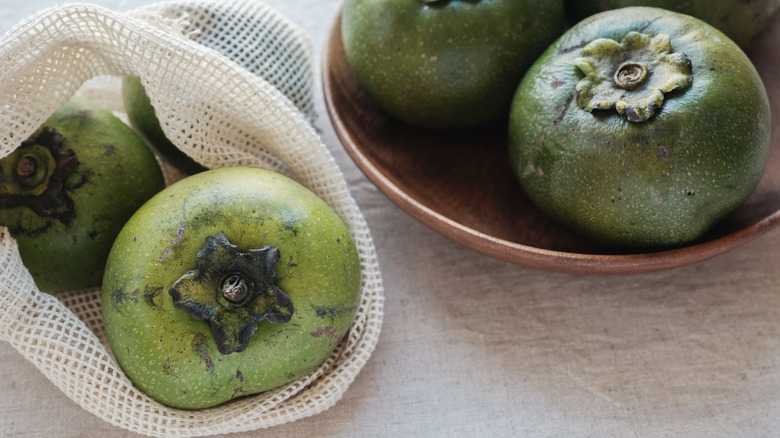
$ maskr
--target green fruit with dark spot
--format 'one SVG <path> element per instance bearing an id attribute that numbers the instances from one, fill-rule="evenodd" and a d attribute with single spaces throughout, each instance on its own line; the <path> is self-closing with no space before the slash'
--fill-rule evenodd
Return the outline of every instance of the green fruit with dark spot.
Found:
<path id="1" fill-rule="evenodd" d="M 115 237 L 129 217 L 147 200 L 164 187 L 163 176 L 155 157 L 133 130 L 104 108 L 82 99 L 73 98 L 49 118 L 33 135 L 10 154 L 0 160 L 0 225 L 6 226 L 17 242 L 22 260 L 41 290 L 57 291 L 98 285 L 102 279 L 105 262 Z"/>
<path id="2" fill-rule="evenodd" d="M 409 124 L 432 128 L 466 128 L 481 125 L 506 117 L 510 108 L 511 95 L 527 69 L 541 52 L 564 31 L 564 0 L 348 0 L 343 3 L 341 29 L 347 60 L 360 85 L 388 114 Z"/>
<path id="3" fill-rule="evenodd" d="M 753 65 L 737 45 L 719 31 L 698 19 L 661 9 L 636 7 L 599 13 L 569 30 L 538 59 L 521 83 L 514 97 L 509 127 L 511 165 L 527 194 L 542 210 L 591 239 L 613 245 L 647 249 L 681 245 L 694 241 L 745 202 L 757 185 L 766 163 L 771 133 L 770 108 L 765 88 Z"/>
<path id="4" fill-rule="evenodd" d="M 155 400 L 173 407 L 193 409 L 215 406 L 235 398 L 268 390 L 295 380 L 317 368 L 348 332 L 359 305 L 361 281 L 360 256 L 345 224 L 320 198 L 291 179 L 271 171 L 239 167 L 206 171 L 183 179 L 165 189 L 139 209 L 119 235 L 109 257 L 103 285 L 103 312 L 108 340 L 119 364 L 135 385 Z"/>
<path id="5" fill-rule="evenodd" d="M 693 16 L 702 20 L 719 29 L 743 48 L 748 47 L 755 37 L 769 26 L 774 16 L 780 8 L 780 0 L 721 0 L 717 1 L 705 0 L 690 0 L 686 1 L 672 0 L 566 0 L 567 14 L 574 20 L 578 21 L 596 13 L 614 9 L 636 6 L 656 7 Z"/>

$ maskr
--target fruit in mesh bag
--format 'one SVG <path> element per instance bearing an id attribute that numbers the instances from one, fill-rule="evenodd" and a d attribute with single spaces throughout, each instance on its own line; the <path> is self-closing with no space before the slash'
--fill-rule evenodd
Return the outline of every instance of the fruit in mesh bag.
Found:
<path id="1" fill-rule="evenodd" d="M 279 14 L 261 2 L 211 2 L 214 4 L 188 7 L 179 10 L 174 3 L 161 15 L 187 16 L 193 19 L 182 32 L 198 44 L 215 50 L 247 71 L 266 81 L 277 89 L 307 117 L 311 115 L 313 101 L 310 94 L 311 70 L 308 55 L 308 41 L 301 32 Z M 156 111 L 140 78 L 136 76 L 123 77 L 122 93 L 124 104 L 130 123 L 144 138 L 159 157 L 185 174 L 189 175 L 204 171 L 206 167 L 182 151 L 165 135 Z"/>
<path id="2" fill-rule="evenodd" d="M 780 0 L 721 0 L 717 1 L 705 0 L 691 0 L 687 1 L 667 0 L 567 0 L 566 6 L 568 15 L 575 21 L 579 21 L 592 14 L 618 8 L 637 6 L 657 7 L 693 16 L 702 20 L 719 29 L 732 39 L 743 48 L 748 47 L 755 37 L 769 26 L 773 17 L 780 8 Z"/>
<path id="3" fill-rule="evenodd" d="M 361 270 L 358 252 L 345 224 L 325 203 L 312 192 L 287 177 L 267 170 L 238 167 L 210 170 L 179 180 L 146 203 L 126 224 L 109 255 L 103 286 L 102 306 L 108 340 L 121 367 L 138 388 L 160 402 L 173 407 L 193 409 L 211 407 L 242 396 L 262 392 L 300 378 L 319 366 L 347 334 L 360 302 Z"/>
<path id="4" fill-rule="evenodd" d="M 186 174 L 194 174 L 207 169 L 185 153 L 172 143 L 165 134 L 161 126 L 155 110 L 143 86 L 139 77 L 123 77 L 122 95 L 129 122 L 145 140 L 158 156 L 181 171 Z"/>
<path id="5" fill-rule="evenodd" d="M 74 97 L 58 110 L 28 139 L 15 150 L 0 160 L 0 224 L 6 227 L 17 242 L 22 260 L 40 289 L 47 291 L 58 291 L 98 285 L 102 279 L 105 262 L 115 237 L 129 217 L 148 199 L 164 187 L 163 176 L 155 157 L 133 130 L 107 110 L 89 101 Z"/>
<path id="6" fill-rule="evenodd" d="M 593 240 L 611 245 L 648 249 L 680 245 L 694 241 L 745 202 L 757 186 L 767 160 L 771 130 L 770 110 L 766 90 L 752 63 L 734 42 L 706 23 L 692 17 L 657 8 L 636 7 L 612 10 L 594 16 L 573 27 L 545 52 L 531 68 L 515 93 L 509 126 L 511 164 L 526 193 L 542 210 Z"/>
<path id="7" fill-rule="evenodd" d="M 341 28 L 346 58 L 359 84 L 386 113 L 404 122 L 428 128 L 466 128 L 485 124 L 506 117 L 510 108 L 511 94 L 534 59 L 564 31 L 564 13 L 563 0 L 490 0 L 464 1 L 434 0 L 346 0 L 343 5 Z"/>

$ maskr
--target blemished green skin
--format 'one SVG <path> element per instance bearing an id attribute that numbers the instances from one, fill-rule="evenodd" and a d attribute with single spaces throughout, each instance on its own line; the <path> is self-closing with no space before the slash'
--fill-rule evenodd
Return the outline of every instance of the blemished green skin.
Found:
<path id="1" fill-rule="evenodd" d="M 107 110 L 89 101 L 74 97 L 54 113 L 31 138 L 35 138 L 45 128 L 52 128 L 63 136 L 62 149 L 71 149 L 75 154 L 78 163 L 65 179 L 62 188 L 67 204 L 56 210 L 53 215 L 40 215 L 24 204 L 8 208 L 9 197 L 20 190 L 14 183 L 13 168 L 20 155 L 30 151 L 29 147 L 19 148 L 1 160 L 0 189 L 0 224 L 6 226 L 17 242 L 22 260 L 40 289 L 52 292 L 98 285 L 102 279 L 105 262 L 115 237 L 136 209 L 164 187 L 163 175 L 155 157 L 133 130 Z M 33 146 L 40 153 L 52 157 L 41 145 Z"/>
<path id="2" fill-rule="evenodd" d="M 348 332 L 359 305 L 361 278 L 359 255 L 346 226 L 328 206 L 310 191 L 288 178 L 270 171 L 248 168 L 226 168 L 206 171 L 183 179 L 167 188 L 144 205 L 129 221 L 118 237 L 109 257 L 103 285 L 103 313 L 108 340 L 115 356 L 124 371 L 138 388 L 161 403 L 177 408 L 196 409 L 214 406 L 242 396 L 263 392 L 297 379 L 319 366 Z M 289 295 L 294 311 L 290 322 L 274 324 L 265 319 L 260 321 L 245 350 L 228 354 L 220 353 L 208 322 L 192 318 L 186 311 L 175 308 L 169 290 L 180 277 L 197 267 L 197 256 L 208 236 L 215 236 L 221 232 L 243 252 L 269 245 L 279 249 L 281 258 L 276 267 L 275 285 Z"/>
<path id="3" fill-rule="evenodd" d="M 387 114 L 406 123 L 427 128 L 469 128 L 507 117 L 512 94 L 526 70 L 548 45 L 564 31 L 564 15 L 563 0 L 442 0 L 436 1 L 414 0 L 346 0 L 342 6 L 341 29 L 347 60 L 360 85 Z"/>
<path id="4" fill-rule="evenodd" d="M 636 6 L 657 7 L 693 16 L 707 22 L 723 32 L 743 48 L 747 48 L 758 34 L 768 27 L 773 17 L 780 8 L 780 0 L 721 0 L 717 1 L 707 0 L 691 0 L 685 1 L 673 0 L 567 0 L 566 5 L 570 16 L 575 20 L 579 20 L 596 13 L 619 8 Z"/>
<path id="5" fill-rule="evenodd" d="M 531 68 L 515 94 L 509 125 L 510 161 L 513 169 L 531 200 L 551 216 L 597 242 L 634 248 L 654 248 L 681 245 L 695 240 L 743 203 L 755 189 L 765 167 L 770 140 L 770 110 L 765 88 L 751 62 L 735 44 L 719 31 L 697 19 L 655 8 L 638 7 L 614 10 L 596 15 L 572 28 L 549 48 Z M 608 38 L 619 41 L 631 30 L 651 35 L 662 33 L 670 36 L 672 51 L 685 53 L 691 60 L 693 79 L 690 87 L 667 93 L 660 109 L 646 122 L 631 122 L 612 109 L 589 112 L 578 106 L 575 87 L 583 76 L 574 63 L 584 45 L 599 38 Z"/>
<path id="6" fill-rule="evenodd" d="M 122 94 L 123 101 L 130 125 L 143 137 L 158 156 L 187 175 L 198 173 L 208 169 L 199 163 L 176 147 L 167 137 L 163 131 L 155 111 L 139 77 L 127 76 L 123 78 Z"/>

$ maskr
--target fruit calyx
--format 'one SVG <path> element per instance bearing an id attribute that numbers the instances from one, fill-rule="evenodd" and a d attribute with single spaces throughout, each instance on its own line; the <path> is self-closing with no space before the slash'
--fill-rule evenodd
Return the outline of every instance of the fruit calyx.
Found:
<path id="1" fill-rule="evenodd" d="M 276 266 L 280 258 L 279 249 L 269 246 L 242 252 L 228 240 L 223 232 L 215 236 L 207 236 L 204 247 L 197 254 L 198 268 L 186 273 L 171 286 L 169 290 L 174 306 L 185 311 L 195 319 L 208 320 L 219 351 L 224 355 L 242 351 L 246 348 L 260 321 L 264 319 L 276 324 L 289 322 L 295 310 L 288 295 L 274 284 Z"/>
<path id="2" fill-rule="evenodd" d="M 72 206 L 72 202 L 64 190 L 65 180 L 78 165 L 78 159 L 73 149 L 63 149 L 63 136 L 53 128 L 44 127 L 36 136 L 23 142 L 17 149 L 4 159 L 11 162 L 10 175 L 0 174 L 0 208 L 28 207 L 41 217 L 53 217 L 67 225 L 75 215 Z"/>
<path id="3" fill-rule="evenodd" d="M 582 50 L 579 57 L 575 59 L 574 64 L 584 76 L 576 85 L 577 103 L 584 110 L 591 112 L 595 109 L 603 110 L 614 109 L 633 123 L 648 121 L 663 104 L 665 93 L 689 88 L 693 82 L 692 63 L 686 54 L 678 52 L 672 52 L 670 38 L 667 34 L 660 33 L 654 36 L 631 31 L 620 42 L 607 38 L 599 38 L 587 44 Z"/>

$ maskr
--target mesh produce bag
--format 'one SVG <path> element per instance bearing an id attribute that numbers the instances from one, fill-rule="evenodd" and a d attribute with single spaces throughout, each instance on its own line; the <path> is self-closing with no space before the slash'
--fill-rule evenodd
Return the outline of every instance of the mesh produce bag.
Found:
<path id="1" fill-rule="evenodd" d="M 122 116 L 121 76 L 140 76 L 167 136 L 183 151 L 208 167 L 253 166 L 274 170 L 290 176 L 320 196 L 348 225 L 359 251 L 362 268 L 362 293 L 357 315 L 349 333 L 325 362 L 310 375 L 279 388 L 207 409 L 192 411 L 169 408 L 154 401 L 134 387 L 114 360 L 107 345 L 102 322 L 99 288 L 52 295 L 39 291 L 21 261 L 14 239 L 0 226 L 0 339 L 6 340 L 68 396 L 84 408 L 113 425 L 150 436 L 195 436 L 254 430 L 288 422 L 326 410 L 339 399 L 373 352 L 380 332 L 383 308 L 382 282 L 371 235 L 338 167 L 307 118 L 312 110 L 312 80 L 310 42 L 301 31 L 269 7 L 253 1 L 190 1 L 158 3 L 123 14 L 88 4 L 64 5 L 40 12 L 13 28 L 0 41 L 0 158 L 9 154 L 74 94 L 84 95 Z M 169 182 L 176 178 L 175 172 L 167 172 Z"/>

